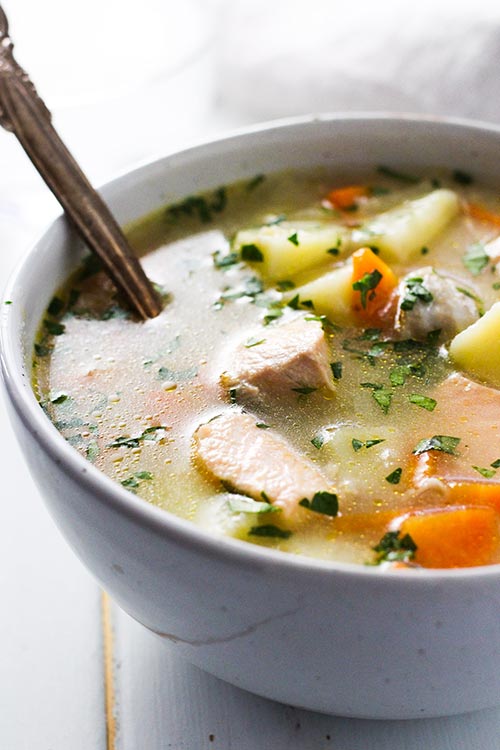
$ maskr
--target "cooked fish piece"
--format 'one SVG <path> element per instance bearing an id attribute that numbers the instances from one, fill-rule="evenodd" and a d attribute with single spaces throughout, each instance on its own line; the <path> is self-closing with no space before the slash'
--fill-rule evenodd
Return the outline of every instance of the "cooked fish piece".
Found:
<path id="1" fill-rule="evenodd" d="M 442 339 L 449 339 L 476 321 L 480 316 L 480 300 L 474 290 L 463 279 L 443 275 L 429 266 L 413 271 L 402 279 L 398 288 L 399 297 L 395 327 L 403 338 L 424 339 L 429 332 L 440 329 Z"/>
<path id="2" fill-rule="evenodd" d="M 298 505 L 303 498 L 311 500 L 316 493 L 331 491 L 330 481 L 312 462 L 293 448 L 286 440 L 271 429 L 258 428 L 255 416 L 235 410 L 229 410 L 198 428 L 194 435 L 194 458 L 207 472 L 239 492 L 258 500 L 266 499 L 282 509 L 284 517 L 290 519 L 298 515 L 309 512 Z"/>
<path id="3" fill-rule="evenodd" d="M 255 399 L 267 394 L 278 396 L 297 394 L 297 389 L 316 389 L 323 387 L 335 390 L 330 363 L 329 348 L 320 322 L 300 317 L 288 323 L 264 329 L 256 335 L 239 345 L 225 357 L 229 363 L 220 377 L 221 384 L 226 390 L 237 389 L 237 397 Z"/>

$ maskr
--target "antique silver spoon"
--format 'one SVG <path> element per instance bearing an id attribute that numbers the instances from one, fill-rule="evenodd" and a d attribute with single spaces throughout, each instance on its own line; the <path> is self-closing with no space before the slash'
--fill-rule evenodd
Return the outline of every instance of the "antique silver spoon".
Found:
<path id="1" fill-rule="evenodd" d="M 131 249 L 122 231 L 107 206 L 92 186 L 62 141 L 51 123 L 51 114 L 37 93 L 27 74 L 18 64 L 13 56 L 13 44 L 8 34 L 8 21 L 0 5 L 0 125 L 14 133 L 38 171 L 58 200 L 73 223 L 77 231 L 91 250 L 99 256 L 105 269 L 134 310 L 144 319 L 158 315 L 162 307 L 159 297 Z"/>

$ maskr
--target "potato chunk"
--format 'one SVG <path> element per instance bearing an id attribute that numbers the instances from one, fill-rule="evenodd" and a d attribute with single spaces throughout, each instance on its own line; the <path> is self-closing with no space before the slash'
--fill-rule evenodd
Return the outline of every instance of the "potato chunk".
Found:
<path id="1" fill-rule="evenodd" d="M 301 301 L 312 301 L 316 314 L 325 315 L 333 321 L 341 325 L 354 325 L 357 319 L 353 309 L 353 295 L 352 282 L 353 272 L 352 261 L 350 260 L 343 265 L 295 289 L 290 293 L 286 295 L 285 299 L 289 299 L 298 294 Z"/>
<path id="2" fill-rule="evenodd" d="M 406 262 L 441 231 L 458 214 L 459 208 L 458 196 L 452 191 L 447 189 L 440 189 L 414 200 L 409 200 L 397 207 L 371 218 L 360 229 L 353 232 L 352 241 L 357 248 L 366 245 L 376 246 L 380 250 L 382 257 L 390 261 Z"/>
<path id="3" fill-rule="evenodd" d="M 492 386 L 500 388 L 500 302 L 493 305 L 481 318 L 464 330 L 457 334 L 450 344 L 449 353 L 456 366 Z"/>
<path id="4" fill-rule="evenodd" d="M 259 253 L 248 252 L 248 260 L 255 263 L 255 268 L 270 280 L 279 280 L 288 279 L 300 272 L 327 262 L 348 248 L 349 238 L 349 230 L 341 226 L 333 224 L 321 224 L 309 220 L 292 224 L 287 222 L 275 225 L 239 231 L 234 239 L 234 248 L 245 260 L 245 247 L 256 247 L 262 256 L 262 260 L 253 260 L 251 256 Z"/>

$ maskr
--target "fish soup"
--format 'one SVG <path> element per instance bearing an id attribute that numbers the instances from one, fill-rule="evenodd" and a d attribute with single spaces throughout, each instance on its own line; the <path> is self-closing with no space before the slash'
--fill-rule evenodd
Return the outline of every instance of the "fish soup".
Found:
<path id="1" fill-rule="evenodd" d="M 34 388 L 41 405 L 65 439 L 106 474 L 143 499 L 206 528 L 209 532 L 312 557 L 393 568 L 474 566 L 500 562 L 500 265 L 500 196 L 481 188 L 464 172 L 413 176 L 381 168 L 363 176 L 315 171 L 262 176 L 161 209 L 129 228 L 129 237 L 164 299 L 164 310 L 157 319 L 140 322 L 121 304 L 115 289 L 91 257 L 49 304 L 35 347 L 33 367 Z"/>

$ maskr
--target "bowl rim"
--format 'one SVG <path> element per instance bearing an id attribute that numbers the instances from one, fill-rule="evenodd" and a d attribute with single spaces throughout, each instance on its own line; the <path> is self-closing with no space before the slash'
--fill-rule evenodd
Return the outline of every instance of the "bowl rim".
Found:
<path id="1" fill-rule="evenodd" d="M 500 578 L 500 564 L 467 568 L 439 569 L 424 568 L 392 571 L 376 566 L 325 560 L 273 549 L 223 535 L 215 535 L 197 524 L 151 504 L 126 489 L 99 470 L 66 441 L 39 406 L 30 382 L 26 382 L 16 364 L 16 356 L 22 348 L 23 334 L 16 326 L 14 313 L 17 290 L 22 289 L 25 272 L 40 244 L 59 228 L 66 225 L 66 219 L 61 212 L 40 234 L 27 253 L 17 263 L 0 299 L 0 362 L 5 390 L 17 414 L 40 448 L 74 480 L 83 483 L 96 500 L 136 524 L 186 549 L 191 548 L 200 554 L 242 566 L 262 569 L 266 564 L 282 572 L 351 577 L 390 581 L 392 585 L 434 585 L 443 581 Z M 352 121 L 353 125 L 366 120 L 415 125 L 433 123 L 444 128 L 452 126 L 479 132 L 489 131 L 500 136 L 500 125 L 463 118 L 388 112 L 338 112 L 283 118 L 235 129 L 218 137 L 199 141 L 185 148 L 167 153 L 160 158 L 150 159 L 122 172 L 99 188 L 105 195 L 110 190 L 117 190 L 126 179 L 133 182 L 173 156 L 180 157 L 208 150 L 220 144 L 258 134 L 268 135 L 277 130 L 300 128 L 316 124 Z"/>

